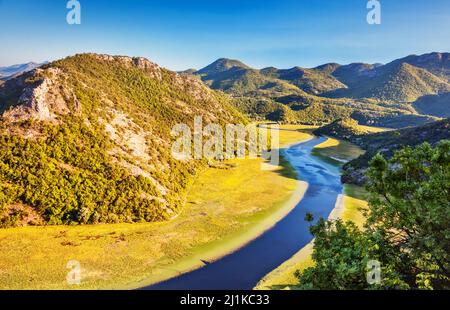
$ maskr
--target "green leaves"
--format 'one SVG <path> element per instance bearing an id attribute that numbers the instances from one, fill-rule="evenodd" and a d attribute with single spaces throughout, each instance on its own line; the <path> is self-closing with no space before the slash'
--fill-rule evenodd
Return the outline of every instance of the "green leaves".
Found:
<path id="1" fill-rule="evenodd" d="M 370 194 L 368 219 L 363 232 L 350 223 L 320 221 L 318 225 L 312 228 L 312 232 L 316 238 L 313 256 L 316 266 L 299 274 L 300 288 L 336 289 L 369 289 L 373 288 L 394 289 L 416 288 L 421 289 L 441 289 L 450 288 L 450 141 L 444 140 L 434 148 L 426 143 L 414 149 L 409 147 L 395 153 L 391 160 L 386 160 L 380 153 L 372 159 L 367 175 L 369 180 L 367 188 Z M 376 260 L 381 263 L 382 279 L 381 285 L 373 287 L 364 281 L 364 267 L 368 260 Z"/>

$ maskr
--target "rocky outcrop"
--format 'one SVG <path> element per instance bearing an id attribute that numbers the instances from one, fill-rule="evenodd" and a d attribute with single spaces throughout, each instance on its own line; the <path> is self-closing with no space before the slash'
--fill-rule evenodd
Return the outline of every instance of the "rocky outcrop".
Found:
<path id="1" fill-rule="evenodd" d="M 118 62 L 125 66 L 129 68 L 134 67 L 144 71 L 153 79 L 162 80 L 163 76 L 162 75 L 162 69 L 161 67 L 145 58 L 141 57 L 118 56 L 114 56 L 103 54 L 87 54 L 93 56 L 99 60 L 103 61 Z"/>
<path id="2" fill-rule="evenodd" d="M 60 82 L 64 79 L 62 71 L 54 67 L 47 69 L 38 69 L 34 71 L 32 76 L 37 80 L 30 83 L 28 75 L 21 76 L 12 81 L 8 81 L 7 84 L 12 84 L 17 86 L 18 88 L 23 87 L 21 94 L 16 105 L 7 110 L 3 115 L 4 119 L 11 122 L 18 122 L 32 119 L 40 121 L 57 122 L 58 115 L 67 115 L 71 113 L 77 114 L 81 113 L 81 105 L 72 90 L 63 87 L 64 84 Z M 72 100 L 72 109 L 69 108 L 68 100 Z"/>

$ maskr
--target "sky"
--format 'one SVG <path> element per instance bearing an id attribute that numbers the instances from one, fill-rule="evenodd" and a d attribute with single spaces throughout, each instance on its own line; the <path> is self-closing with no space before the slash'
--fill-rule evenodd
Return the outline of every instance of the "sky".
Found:
<path id="1" fill-rule="evenodd" d="M 49 61 L 84 52 L 91 52 L 144 57 L 172 70 L 199 69 L 221 57 L 238 59 L 255 68 L 267 67 L 290 68 L 294 66 L 311 67 L 330 62 L 345 64 L 353 62 L 384 63 L 412 54 L 421 54 L 434 51 L 450 53 L 450 0 L 380 0 L 382 17 L 381 25 L 369 25 L 366 20 L 368 0 L 197 0 L 81 0 L 81 25 L 69 25 L 66 21 L 68 0 L 0 0 L 0 66 L 4 66 L 32 61 L 38 62 Z"/>

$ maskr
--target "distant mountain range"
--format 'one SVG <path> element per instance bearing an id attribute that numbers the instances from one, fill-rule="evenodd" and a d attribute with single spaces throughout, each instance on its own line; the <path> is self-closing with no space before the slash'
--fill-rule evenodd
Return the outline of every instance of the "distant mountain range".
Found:
<path id="1" fill-rule="evenodd" d="M 47 63 L 41 63 L 29 62 L 29 63 L 13 65 L 12 66 L 0 67 L 0 79 L 5 80 L 10 78 L 33 70 Z"/>
<path id="2" fill-rule="evenodd" d="M 400 127 L 423 124 L 450 115 L 449 95 L 450 91 L 450 53 L 431 53 L 419 56 L 414 55 L 395 60 L 385 65 L 377 64 L 354 63 L 347 65 L 331 63 L 312 68 L 295 67 L 290 69 L 281 69 L 270 67 L 257 70 L 239 61 L 223 58 L 198 71 L 191 69 L 183 73 L 198 76 L 213 89 L 221 90 L 233 96 L 236 106 L 243 112 L 257 118 L 286 122 L 298 122 L 316 124 L 326 123 L 339 118 L 351 117 L 363 124 L 383 126 Z"/>

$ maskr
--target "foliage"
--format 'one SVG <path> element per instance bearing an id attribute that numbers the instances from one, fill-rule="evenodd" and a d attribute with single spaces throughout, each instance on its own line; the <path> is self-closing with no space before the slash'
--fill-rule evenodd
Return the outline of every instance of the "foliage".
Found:
<path id="1" fill-rule="evenodd" d="M 348 65 L 328 64 L 310 69 L 296 67 L 284 70 L 270 67 L 259 70 L 250 67 L 236 60 L 220 59 L 203 69 L 188 73 L 198 76 L 213 89 L 221 90 L 233 96 L 235 105 L 239 110 L 255 119 L 264 119 L 286 123 L 295 123 L 321 125 L 329 123 L 341 118 L 351 117 L 364 125 L 380 126 L 391 128 L 400 128 L 420 125 L 437 120 L 445 114 L 446 110 L 435 97 L 428 99 L 433 107 L 429 108 L 422 103 L 417 110 L 410 103 L 425 95 L 437 95 L 450 91 L 450 85 L 446 79 L 448 71 L 448 54 L 436 54 L 400 59 L 386 65 L 352 64 Z M 438 59 L 444 59 L 441 63 Z"/>
<path id="2" fill-rule="evenodd" d="M 345 119 L 341 119 L 337 120 L 330 124 L 320 128 L 314 131 L 315 134 L 320 135 L 339 138 L 345 140 L 349 140 L 355 136 L 367 134 L 369 132 L 360 126 L 358 122 L 351 118 L 347 118 Z"/>
<path id="3" fill-rule="evenodd" d="M 69 109 L 70 113 L 60 113 L 55 108 L 56 122 L 44 122 L 33 120 L 12 122 L 0 118 L 0 218 L 7 216 L 6 211 L 11 204 L 22 204 L 34 209 L 48 225 L 155 221 L 161 221 L 175 216 L 183 205 L 187 187 L 198 169 L 206 163 L 192 161 L 182 162 L 175 160 L 170 153 L 172 127 L 181 122 L 193 128 L 194 115 L 202 116 L 205 122 L 230 123 L 246 123 L 246 119 L 230 105 L 229 100 L 222 94 L 210 90 L 197 80 L 179 76 L 146 61 L 125 57 L 115 57 L 91 54 L 84 54 L 71 57 L 46 65 L 41 71 L 29 73 L 9 81 L 0 87 L 0 112 L 19 106 L 19 97 L 26 87 L 32 87 L 45 77 L 52 79 L 54 86 L 49 92 L 68 94 L 64 98 L 64 103 Z M 140 135 L 139 146 L 145 144 L 148 157 L 135 154 L 126 140 L 133 134 Z M 122 124 L 115 127 L 116 134 L 124 137 L 122 142 L 113 139 L 105 126 L 112 125 L 119 114 Z M 49 74 L 49 70 L 57 68 L 63 73 L 57 78 Z M 49 101 L 50 110 L 58 103 Z"/>
<path id="4" fill-rule="evenodd" d="M 329 222 L 322 220 L 316 225 L 310 229 L 315 238 L 314 248 L 312 256 L 316 266 L 308 268 L 303 272 L 298 274 L 302 289 L 336 290 L 355 289 L 363 289 L 367 286 L 365 272 L 365 264 L 368 260 L 368 251 L 366 241 L 361 231 L 351 222 L 345 224 L 341 221 Z"/>
<path id="5" fill-rule="evenodd" d="M 368 189 L 370 196 L 368 218 L 364 231 L 360 231 L 351 223 L 321 221 L 312 231 L 316 238 L 313 257 L 317 265 L 298 274 L 302 288 L 325 289 L 442 289 L 450 287 L 450 225 L 450 141 L 443 141 L 434 149 L 426 143 L 414 149 L 409 147 L 399 151 L 388 161 L 379 154 L 371 161 L 368 173 L 369 181 Z M 382 283 L 377 285 L 371 285 L 366 282 L 366 267 L 369 260 L 378 260 L 382 267 Z"/>

